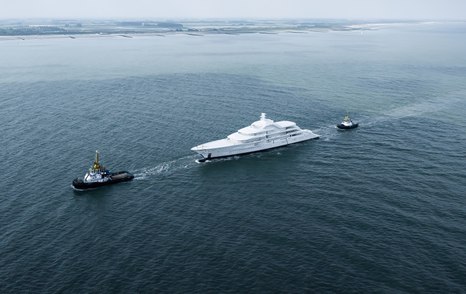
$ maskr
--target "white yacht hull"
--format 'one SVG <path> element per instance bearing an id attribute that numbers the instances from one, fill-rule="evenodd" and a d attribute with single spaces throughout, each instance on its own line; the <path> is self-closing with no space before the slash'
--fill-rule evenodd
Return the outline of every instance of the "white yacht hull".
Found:
<path id="1" fill-rule="evenodd" d="M 313 139 L 318 139 L 319 136 L 308 130 L 302 130 L 302 133 L 298 135 L 271 139 L 258 142 L 248 143 L 231 144 L 226 139 L 218 140 L 217 146 L 213 148 L 202 148 L 202 145 L 194 147 L 191 150 L 196 152 L 204 158 L 200 161 L 203 161 L 211 159 L 220 158 L 251 153 L 263 151 L 296 143 Z M 225 146 L 221 146 L 222 141 L 225 141 Z"/>

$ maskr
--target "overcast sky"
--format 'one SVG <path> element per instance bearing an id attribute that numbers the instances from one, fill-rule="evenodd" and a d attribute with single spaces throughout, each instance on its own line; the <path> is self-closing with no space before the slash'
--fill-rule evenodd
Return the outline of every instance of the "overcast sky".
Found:
<path id="1" fill-rule="evenodd" d="M 164 0 L 26 0 L 0 0 L 0 19 L 23 18 L 155 18 L 161 19 L 192 18 L 357 18 L 372 19 L 376 18 L 393 19 L 455 19 L 466 20 L 466 0 Z"/>

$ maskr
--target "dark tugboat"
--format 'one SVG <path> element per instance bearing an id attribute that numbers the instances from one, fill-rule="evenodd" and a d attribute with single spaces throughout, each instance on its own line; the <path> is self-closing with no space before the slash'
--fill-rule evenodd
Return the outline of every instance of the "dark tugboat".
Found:
<path id="1" fill-rule="evenodd" d="M 99 160 L 99 153 L 97 150 L 96 153 L 95 160 L 92 166 L 89 170 L 85 175 L 83 179 L 77 178 L 73 180 L 72 184 L 73 188 L 80 190 L 100 187 L 126 181 L 131 181 L 134 177 L 132 174 L 126 171 L 123 171 L 112 173 L 104 167 L 100 165 Z"/>
<path id="2" fill-rule="evenodd" d="M 336 125 L 337 128 L 342 129 L 351 129 L 356 128 L 358 127 L 358 123 L 353 122 L 349 116 L 350 115 L 346 114 L 342 122 L 341 123 Z"/>

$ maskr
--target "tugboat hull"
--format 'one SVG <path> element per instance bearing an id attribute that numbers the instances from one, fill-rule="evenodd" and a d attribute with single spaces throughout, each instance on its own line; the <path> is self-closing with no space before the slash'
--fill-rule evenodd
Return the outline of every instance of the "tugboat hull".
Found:
<path id="1" fill-rule="evenodd" d="M 353 124 L 349 126 L 342 124 L 340 124 L 336 125 L 337 128 L 342 129 L 353 129 L 358 127 L 358 123 L 353 123 Z"/>
<path id="2" fill-rule="evenodd" d="M 72 184 L 73 188 L 81 190 L 96 188 L 98 187 L 110 185 L 122 182 L 130 181 L 134 179 L 134 175 L 126 171 L 121 171 L 119 172 L 111 173 L 108 180 L 107 181 L 99 182 L 85 182 L 81 179 L 77 178 L 73 180 Z"/>

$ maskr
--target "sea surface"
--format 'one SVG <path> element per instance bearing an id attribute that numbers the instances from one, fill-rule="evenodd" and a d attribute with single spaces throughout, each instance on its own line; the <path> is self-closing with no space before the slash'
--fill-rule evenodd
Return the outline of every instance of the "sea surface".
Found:
<path id="1" fill-rule="evenodd" d="M 388 25 L 377 30 L 263 34 L 150 35 L 61 38 L 37 38 L 0 40 L 0 222 L 0 293 L 313 293 L 332 292 L 383 293 L 458 293 L 466 291 L 466 29 L 465 23 Z M 290 120 L 321 135 L 320 139 L 254 154 L 199 164 L 190 147 L 225 136 L 259 119 L 261 111 L 274 120 Z M 72 179 L 83 175 L 93 162 L 95 149 L 100 151 L 103 165 L 113 170 L 130 170 L 136 177 L 134 181 L 84 192 L 71 189 Z M 335 127 L 347 111 L 361 126 L 356 130 L 338 131 Z"/>

